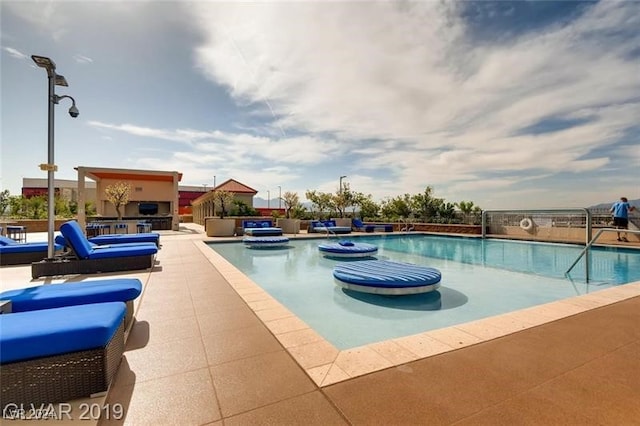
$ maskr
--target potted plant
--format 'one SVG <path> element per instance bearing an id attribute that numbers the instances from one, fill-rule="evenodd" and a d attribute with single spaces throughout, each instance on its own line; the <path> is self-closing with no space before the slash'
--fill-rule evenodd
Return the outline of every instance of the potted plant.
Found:
<path id="1" fill-rule="evenodd" d="M 226 214 L 233 204 L 234 198 L 234 194 L 224 190 L 216 190 L 212 192 L 212 196 L 216 212 L 219 217 L 209 217 L 205 218 L 205 228 L 207 236 L 213 237 L 234 236 L 235 234 L 235 218 L 225 218 Z"/>
<path id="2" fill-rule="evenodd" d="M 292 234 L 296 234 L 300 232 L 300 220 L 295 217 L 297 211 L 297 207 L 300 205 L 297 193 L 289 192 L 285 192 L 282 197 L 285 207 L 285 218 L 277 218 L 276 226 L 282 229 L 283 233 Z"/>

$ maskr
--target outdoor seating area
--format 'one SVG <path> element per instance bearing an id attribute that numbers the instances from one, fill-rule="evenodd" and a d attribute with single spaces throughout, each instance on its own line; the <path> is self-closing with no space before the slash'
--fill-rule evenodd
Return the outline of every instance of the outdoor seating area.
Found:
<path id="1" fill-rule="evenodd" d="M 98 424 L 301 424 L 301 419 L 314 424 L 413 424 L 418 417 L 423 424 L 493 423 L 500 417 L 507 422 L 597 424 L 633 424 L 636 416 L 637 388 L 628 384 L 637 366 L 638 332 L 634 332 L 640 300 L 632 290 L 621 287 L 587 295 L 583 302 L 592 307 L 601 297 L 603 304 L 597 309 L 577 309 L 579 301 L 561 304 L 567 317 L 553 317 L 551 311 L 525 312 L 503 324 L 511 334 L 479 323 L 456 329 L 450 336 L 440 329 L 423 336 L 409 347 L 405 338 L 365 351 L 319 352 L 320 343 L 297 329 L 299 321 L 249 291 L 248 282 L 206 247 L 203 226 L 193 225 L 193 231 L 162 235 L 164 248 L 156 255 L 161 268 L 115 274 L 108 279 L 97 280 L 94 274 L 29 281 L 30 267 L 7 268 L 3 275 L 0 300 L 21 292 L 31 310 L 18 312 L 22 303 L 14 295 L 14 313 L 0 314 L 2 409 L 8 401 L 29 404 L 64 402 L 122 408 L 122 417 L 114 420 L 104 411 Z M 135 320 L 127 334 L 123 320 L 128 313 L 124 302 L 110 302 L 54 307 L 40 301 L 40 292 L 85 291 L 84 287 L 126 279 L 143 282 L 144 297 L 135 297 Z M 319 365 L 323 359 L 338 359 L 340 368 L 328 372 Z M 314 356 L 298 361 L 294 355 L 304 346 L 314 348 Z M 279 326 L 287 339 L 278 340 L 268 326 Z M 503 337 L 479 342 L 475 336 L 498 333 Z M 591 384 L 576 394 L 576 381 L 586 380 Z M 387 358 L 404 360 L 396 368 L 388 368 Z M 478 392 L 492 388 L 490 399 L 477 398 Z M 595 334 L 606 337 L 596 345 L 587 338 Z M 361 370 L 372 364 L 378 371 L 361 375 Z M 86 301 L 92 297 L 72 295 L 69 300 Z M 444 373 L 448 379 L 433 381 Z M 473 371 L 479 374 L 450 374 Z M 51 300 L 65 297 L 51 294 Z M 80 414 L 73 409 L 73 421 Z M 77 378 L 82 384 L 69 383 Z M 10 346 L 19 350 L 5 351 Z"/>
<path id="2" fill-rule="evenodd" d="M 105 272 L 146 269 L 151 267 L 158 249 L 154 243 L 143 243 L 132 245 L 93 246 L 85 236 L 77 221 L 68 221 L 61 225 L 60 230 L 65 239 L 72 255 L 52 261 L 40 261 L 32 264 L 32 277 L 36 278 L 44 276 L 49 276 L 75 274 L 89 274 Z"/>

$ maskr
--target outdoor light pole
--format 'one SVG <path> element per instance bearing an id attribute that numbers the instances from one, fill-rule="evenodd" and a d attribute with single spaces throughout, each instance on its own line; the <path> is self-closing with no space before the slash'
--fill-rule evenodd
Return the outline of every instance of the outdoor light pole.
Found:
<path id="1" fill-rule="evenodd" d="M 348 177 L 345 175 L 344 176 L 340 176 L 339 191 L 340 194 L 342 194 L 343 189 L 342 182 L 343 178 L 344 178 Z"/>
<path id="2" fill-rule="evenodd" d="M 267 190 L 268 200 L 267 198 L 268 204 L 268 209 L 270 209 L 270 192 L 271 191 Z"/>
<path id="3" fill-rule="evenodd" d="M 72 105 L 69 110 L 69 114 L 74 118 L 79 115 L 79 111 L 76 107 L 74 98 L 67 95 L 59 96 L 55 94 L 55 85 L 69 87 L 65 77 L 56 73 L 56 65 L 50 58 L 34 55 L 30 56 L 38 67 L 45 68 L 48 76 L 48 164 L 40 164 L 40 169 L 48 172 L 48 248 L 47 257 L 51 260 L 54 256 L 55 208 L 55 187 L 54 174 L 57 168 L 54 161 L 54 112 L 55 106 L 62 99 L 66 98 L 71 99 Z"/>
<path id="4" fill-rule="evenodd" d="M 281 187 L 280 185 L 278 186 L 279 192 L 279 201 L 278 205 L 279 207 L 277 208 L 281 209 L 281 202 L 282 198 L 281 193 Z"/>

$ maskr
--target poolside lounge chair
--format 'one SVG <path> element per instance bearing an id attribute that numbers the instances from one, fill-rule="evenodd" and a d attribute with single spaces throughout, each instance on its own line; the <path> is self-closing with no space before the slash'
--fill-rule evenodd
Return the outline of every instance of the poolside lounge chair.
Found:
<path id="1" fill-rule="evenodd" d="M 70 221 L 61 225 L 60 230 L 71 248 L 74 258 L 63 258 L 52 261 L 44 261 L 32 263 L 32 277 L 74 274 L 87 274 L 131 270 L 148 269 L 153 265 L 154 257 L 157 252 L 157 247 L 151 243 L 144 243 L 134 246 L 113 246 L 97 249 L 92 246 L 83 233 L 77 221 Z"/>
<path id="2" fill-rule="evenodd" d="M 110 245 L 131 244 L 150 243 L 154 243 L 159 249 L 160 245 L 160 235 L 156 233 L 145 233 L 141 234 L 117 234 L 103 235 L 87 238 L 89 242 L 95 245 L 103 245 L 101 246 Z M 66 239 L 62 234 L 55 237 L 55 242 L 64 246 L 68 246 Z"/>
<path id="3" fill-rule="evenodd" d="M 366 232 L 370 233 L 371 232 L 393 232 L 393 224 L 382 224 L 374 223 L 368 224 L 364 223 L 359 219 L 352 219 L 352 226 L 355 231 Z"/>
<path id="4" fill-rule="evenodd" d="M 125 304 L 121 302 L 109 302 L 14 313 L 0 315 L 0 401 L 1 408 L 26 406 L 64 402 L 107 391 L 120 363 L 124 348 L 124 328 Z"/>
<path id="5" fill-rule="evenodd" d="M 14 313 L 94 303 L 112 302 L 117 301 L 126 303 L 125 331 L 133 319 L 133 301 L 142 293 L 142 285 L 139 279 L 127 278 L 118 278 L 71 283 L 36 286 L 4 291 L 0 295 L 0 300 L 10 302 L 8 309 L 4 311 Z"/>
<path id="6" fill-rule="evenodd" d="M 272 220 L 244 220 L 243 223 L 244 234 L 252 236 L 282 236 L 282 229 L 278 227 L 274 227 Z"/>
<path id="7" fill-rule="evenodd" d="M 351 233 L 351 227 L 345 226 L 337 226 L 335 220 L 327 220 L 323 221 L 310 221 L 308 231 L 310 233 L 323 233 L 346 234 Z"/>
<path id="8" fill-rule="evenodd" d="M 0 266 L 9 265 L 27 264 L 45 259 L 48 255 L 48 242 L 20 243 L 8 237 L 0 236 Z M 57 251 L 63 250 L 63 246 L 55 243 L 54 249 Z"/>

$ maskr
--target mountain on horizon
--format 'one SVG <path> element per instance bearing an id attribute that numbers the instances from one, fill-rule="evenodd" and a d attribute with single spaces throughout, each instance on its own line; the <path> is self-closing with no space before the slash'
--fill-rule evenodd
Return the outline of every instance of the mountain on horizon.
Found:
<path id="1" fill-rule="evenodd" d="M 602 203 L 588 207 L 590 209 L 610 209 L 613 204 L 618 200 L 606 203 Z M 640 199 L 633 199 L 635 200 L 630 200 L 628 201 L 630 205 L 634 206 L 638 209 L 640 209 Z"/>

